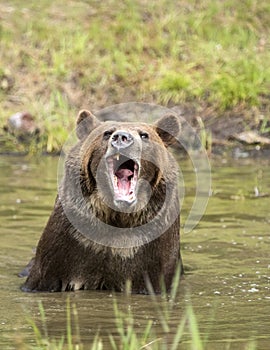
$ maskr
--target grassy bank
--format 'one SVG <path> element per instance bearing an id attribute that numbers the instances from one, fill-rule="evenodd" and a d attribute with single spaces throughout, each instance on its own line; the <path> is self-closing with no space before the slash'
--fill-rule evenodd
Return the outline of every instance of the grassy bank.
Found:
<path id="1" fill-rule="evenodd" d="M 0 61 L 0 128 L 4 125 L 7 117 L 20 110 L 28 110 L 36 117 L 43 132 L 42 144 L 48 152 L 58 150 L 74 124 L 74 117 L 80 108 L 87 107 L 93 110 L 116 103 L 131 101 L 151 102 L 171 105 L 185 103 L 201 111 L 210 108 L 220 115 L 227 109 L 256 110 L 256 115 L 262 115 L 265 119 L 269 118 L 270 58 L 269 26 L 270 6 L 268 0 L 256 1 L 245 0 L 240 2 L 228 0 L 181 1 L 165 0 L 158 1 L 130 0 L 119 2 L 115 0 L 100 1 L 51 1 L 47 0 L 24 2 L 17 0 L 0 2 Z"/>

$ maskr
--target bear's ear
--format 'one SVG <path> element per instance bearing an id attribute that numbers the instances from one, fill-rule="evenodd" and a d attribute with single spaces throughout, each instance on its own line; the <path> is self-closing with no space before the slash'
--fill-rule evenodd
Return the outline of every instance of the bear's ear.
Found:
<path id="1" fill-rule="evenodd" d="M 77 120 L 77 125 L 76 130 L 77 136 L 80 140 L 88 136 L 90 132 L 101 124 L 101 123 L 90 111 L 86 110 L 81 110 L 78 115 Z"/>
<path id="2" fill-rule="evenodd" d="M 176 115 L 172 114 L 166 114 L 157 121 L 154 125 L 155 129 L 159 136 L 161 138 L 165 145 L 167 147 L 175 143 L 176 139 L 180 132 L 181 128 L 181 124 L 179 119 Z"/>

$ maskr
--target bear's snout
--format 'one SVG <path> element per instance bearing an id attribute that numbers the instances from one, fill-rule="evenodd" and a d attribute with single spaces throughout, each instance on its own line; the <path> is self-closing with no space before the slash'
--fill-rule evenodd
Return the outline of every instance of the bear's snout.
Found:
<path id="1" fill-rule="evenodd" d="M 113 133 L 111 137 L 111 143 L 112 147 L 116 148 L 119 150 L 125 148 L 126 148 L 133 144 L 134 140 L 132 135 L 130 133 L 123 131 L 117 131 Z"/>

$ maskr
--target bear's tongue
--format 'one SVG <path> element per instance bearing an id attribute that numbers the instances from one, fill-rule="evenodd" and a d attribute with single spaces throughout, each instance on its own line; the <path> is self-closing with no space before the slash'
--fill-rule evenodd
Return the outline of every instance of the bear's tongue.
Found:
<path id="1" fill-rule="evenodd" d="M 117 170 L 115 174 L 118 179 L 117 182 L 118 188 L 120 192 L 124 195 L 128 195 L 129 194 L 130 186 L 130 181 L 129 177 L 133 175 L 133 172 L 129 169 L 123 169 L 125 168 Z"/>

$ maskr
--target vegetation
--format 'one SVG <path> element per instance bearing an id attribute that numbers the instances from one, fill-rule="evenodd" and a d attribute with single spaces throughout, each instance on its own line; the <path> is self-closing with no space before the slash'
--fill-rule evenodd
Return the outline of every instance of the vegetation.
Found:
<path id="1" fill-rule="evenodd" d="M 189 333 L 190 349 L 203 350 L 204 344 L 200 335 L 195 315 L 191 306 L 187 308 L 185 313 L 173 334 L 171 328 L 173 321 L 168 318 L 170 314 L 172 306 L 174 302 L 167 302 L 164 300 L 164 306 L 163 310 L 158 308 L 161 323 L 164 333 L 164 337 L 157 337 L 154 332 L 153 321 L 149 321 L 145 327 L 142 333 L 138 334 L 136 328 L 136 322 L 129 308 L 126 312 L 120 311 L 116 302 L 114 304 L 117 335 L 109 335 L 110 347 L 113 350 L 130 350 L 149 349 L 154 350 L 165 349 L 175 350 L 179 349 L 180 344 L 183 340 L 184 333 Z M 80 333 L 78 327 L 77 313 L 75 304 L 70 307 L 69 299 L 67 299 L 67 318 L 66 335 L 57 340 L 49 337 L 46 324 L 46 319 L 45 310 L 40 302 L 39 307 L 42 324 L 42 329 L 39 328 L 33 320 L 29 319 L 31 325 L 35 336 L 35 345 L 29 349 L 38 350 L 82 350 L 86 348 L 80 340 Z M 88 348 L 90 350 L 103 350 L 103 341 L 97 333 L 92 343 Z M 72 315 L 76 326 L 74 330 L 72 327 Z M 167 343 L 166 338 L 170 334 L 170 344 Z"/>
<path id="2" fill-rule="evenodd" d="M 171 292 L 168 294 L 163 286 L 163 291 L 161 296 L 156 296 L 153 292 L 151 285 L 147 285 L 157 316 L 158 322 L 162 328 L 162 336 L 155 335 L 155 327 L 151 319 L 147 322 L 143 330 L 138 331 L 136 320 L 127 301 L 125 310 L 121 310 L 116 301 L 114 299 L 114 312 L 117 334 L 108 334 L 111 350 L 178 350 L 185 343 L 185 349 L 200 350 L 207 349 L 207 334 L 201 335 L 195 314 L 190 303 L 177 320 L 173 311 L 178 299 L 178 290 L 180 279 L 179 268 L 176 272 Z M 27 321 L 32 327 L 35 340 L 35 345 L 28 347 L 23 344 L 22 350 L 85 350 L 86 346 L 81 341 L 78 318 L 78 315 L 75 304 L 71 305 L 69 298 L 67 298 L 66 317 L 66 334 L 59 339 L 53 339 L 49 336 L 47 327 L 45 309 L 40 301 L 39 306 L 41 324 L 40 328 L 30 316 Z M 104 350 L 103 341 L 97 332 L 92 342 L 87 348 L 89 350 Z M 251 340 L 245 346 L 245 350 L 255 350 L 256 346 L 255 341 Z M 127 298 L 131 298 L 130 291 L 130 286 L 127 282 L 126 295 Z M 225 349 L 230 349 L 230 345 L 228 342 Z"/>
<path id="3" fill-rule="evenodd" d="M 115 350 L 177 350 L 181 348 L 199 350 L 207 349 L 207 335 L 202 338 L 194 311 L 191 305 L 188 306 L 181 318 L 177 321 L 170 318 L 171 313 L 175 300 L 163 298 L 162 307 L 160 307 L 160 301 L 155 303 L 159 319 L 158 321 L 162 326 L 163 336 L 156 336 L 152 320 L 148 321 L 143 330 L 139 334 L 136 325 L 136 321 L 129 307 L 124 311 L 119 310 L 117 303 L 114 302 L 115 317 L 117 332 L 115 335 L 109 334 L 110 349 Z M 80 332 L 78 324 L 78 316 L 75 303 L 71 307 L 69 299 L 67 299 L 67 315 L 66 334 L 59 339 L 55 339 L 49 336 L 46 323 L 46 316 L 42 303 L 39 304 L 42 326 L 40 329 L 32 319 L 27 320 L 33 329 L 34 341 L 34 345 L 30 346 L 23 344 L 19 345 L 19 349 L 28 350 L 97 350 L 109 349 L 107 345 L 105 348 L 103 340 L 97 332 L 91 344 L 87 346 L 83 344 L 80 338 Z M 256 342 L 250 339 L 245 346 L 245 350 L 256 350 Z M 227 343 L 226 349 L 230 349 L 230 343 Z"/>
<path id="4" fill-rule="evenodd" d="M 0 3 L 1 18 L 0 31 L 0 127 L 4 125 L 7 118 L 12 114 L 21 110 L 28 110 L 36 117 L 43 131 L 42 146 L 48 152 L 58 151 L 70 130 L 74 127 L 74 116 L 80 108 L 87 107 L 93 110 L 116 103 L 131 101 L 139 101 L 172 104 L 184 103 L 213 108 L 218 112 L 237 107 L 248 109 L 252 106 L 269 105 L 270 72 L 269 62 L 270 56 L 269 44 L 270 30 L 269 24 L 270 4 L 267 0 L 219 1 L 212 0 L 192 1 L 183 0 L 176 2 L 172 0 L 150 1 L 139 0 L 133 1 L 127 0 L 119 2 L 115 0 L 97 1 L 53 1 L 47 0 L 22 2 L 18 0 L 11 0 Z"/>

